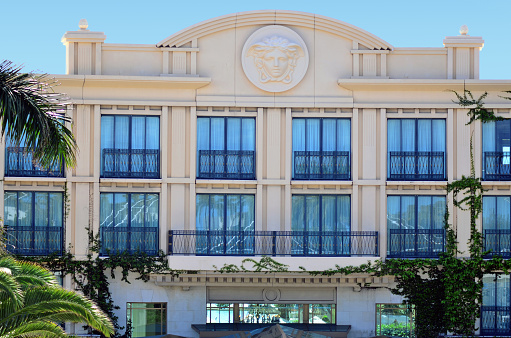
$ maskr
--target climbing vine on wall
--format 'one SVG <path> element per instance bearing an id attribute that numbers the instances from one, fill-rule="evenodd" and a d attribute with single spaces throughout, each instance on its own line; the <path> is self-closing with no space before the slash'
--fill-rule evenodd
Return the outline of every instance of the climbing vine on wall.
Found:
<path id="1" fill-rule="evenodd" d="M 114 313 L 120 307 L 114 303 L 109 279 L 116 279 L 116 271 L 120 270 L 121 280 L 129 284 L 128 277 L 137 276 L 135 279 L 147 282 L 153 273 L 163 273 L 176 275 L 181 272 L 169 268 L 167 262 L 165 254 L 161 251 L 155 256 L 149 256 L 143 252 L 131 253 L 126 252 L 112 253 L 105 257 L 99 257 L 100 242 L 98 236 L 88 227 L 88 251 L 84 260 L 77 259 L 69 251 L 60 256 L 56 254 L 39 257 L 23 257 L 24 260 L 31 260 L 43 265 L 50 270 L 60 272 L 62 276 L 70 275 L 77 289 L 82 291 L 86 296 L 95 301 L 98 306 L 111 318 L 116 331 L 114 337 L 118 338 L 125 337 L 130 337 L 130 330 L 120 326 L 119 319 Z"/>

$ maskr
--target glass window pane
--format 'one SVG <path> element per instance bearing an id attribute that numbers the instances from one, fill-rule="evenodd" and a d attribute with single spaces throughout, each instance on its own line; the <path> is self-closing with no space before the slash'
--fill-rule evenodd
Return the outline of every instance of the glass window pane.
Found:
<path id="1" fill-rule="evenodd" d="M 146 205 L 145 216 L 145 227 L 158 228 L 159 226 L 159 194 L 145 194 L 146 202 L 145 200 Z"/>
<path id="2" fill-rule="evenodd" d="M 24 192 L 20 191 L 18 194 L 18 219 L 17 226 L 32 226 L 32 199 L 33 193 L 29 192 Z"/>
<path id="3" fill-rule="evenodd" d="M 143 227 L 144 225 L 145 198 L 145 194 L 130 194 L 131 198 L 131 220 L 130 227 Z"/>
<path id="4" fill-rule="evenodd" d="M 44 193 L 36 192 L 35 195 L 34 212 L 35 210 L 34 218 L 35 216 L 35 221 L 34 225 L 43 227 L 48 226 L 48 193 Z"/>
<path id="5" fill-rule="evenodd" d="M 15 192 L 11 192 L 7 191 L 5 192 L 4 193 L 4 220 L 5 226 L 16 226 L 17 224 L 17 193 Z"/>

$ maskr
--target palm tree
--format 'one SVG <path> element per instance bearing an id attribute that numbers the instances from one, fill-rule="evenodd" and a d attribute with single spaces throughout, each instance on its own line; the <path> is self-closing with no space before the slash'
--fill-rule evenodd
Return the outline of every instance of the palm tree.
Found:
<path id="1" fill-rule="evenodd" d="M 19 261 L 6 254 L 2 233 L 0 233 L 0 338 L 29 337 L 67 337 L 66 332 L 56 323 L 63 322 L 85 323 L 109 337 L 114 331 L 111 321 L 94 303 L 78 293 L 61 288 L 51 272 L 36 264 Z M 33 153 L 34 157 L 43 166 L 51 166 L 60 160 L 68 166 L 73 166 L 76 161 L 76 142 L 71 131 L 64 125 L 71 120 L 65 115 L 66 98 L 63 94 L 55 93 L 52 89 L 56 82 L 49 80 L 44 76 L 21 72 L 21 67 L 16 67 L 9 61 L 2 61 L 0 65 L 0 135 L 6 137 L 16 144 L 23 142 L 25 147 Z"/>
<path id="2" fill-rule="evenodd" d="M 114 331 L 111 321 L 94 303 L 76 292 L 63 289 L 59 286 L 55 277 L 51 272 L 36 264 L 27 262 L 22 262 L 4 254 L 0 259 L 0 338 L 29 337 L 68 337 L 63 329 L 55 323 L 64 322 L 72 322 L 85 323 L 109 337 Z"/>
<path id="3" fill-rule="evenodd" d="M 75 153 L 77 148 L 75 139 L 70 129 L 66 127 L 65 123 L 70 121 L 65 112 L 66 105 L 69 103 L 66 96 L 60 93 L 55 93 L 52 88 L 58 83 L 47 76 L 21 72 L 21 67 L 14 66 L 12 62 L 6 60 L 0 63 L 0 136 L 5 136 L 15 143 L 19 144 L 23 141 L 26 148 L 34 154 L 34 158 L 43 166 L 50 167 L 60 160 L 68 166 L 73 166 L 76 161 Z"/>

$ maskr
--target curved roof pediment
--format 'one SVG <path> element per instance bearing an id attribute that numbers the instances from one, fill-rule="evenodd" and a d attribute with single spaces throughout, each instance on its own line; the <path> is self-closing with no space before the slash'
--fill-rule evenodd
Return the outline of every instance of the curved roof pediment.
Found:
<path id="1" fill-rule="evenodd" d="M 360 28 L 339 20 L 319 15 L 308 13 L 295 11 L 273 10 L 263 10 L 259 11 L 250 11 L 230 14 L 218 17 L 201 22 L 186 28 L 178 32 L 159 42 L 156 47 L 180 47 L 195 39 L 217 32 L 238 27 L 242 27 L 256 25 L 283 25 L 300 26 L 325 31 L 357 42 L 370 49 L 387 50 L 393 50 L 393 46 L 376 36 Z"/>

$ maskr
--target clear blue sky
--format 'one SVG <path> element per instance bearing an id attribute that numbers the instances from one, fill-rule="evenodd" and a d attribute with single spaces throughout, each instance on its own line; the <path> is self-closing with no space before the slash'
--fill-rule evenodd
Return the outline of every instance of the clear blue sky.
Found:
<path id="1" fill-rule="evenodd" d="M 277 0 L 272 1 L 260 0 L 250 1 L 194 0 L 141 0 L 137 1 L 97 0 L 23 0 L 0 0 L 1 15 L 0 24 L 0 59 L 8 59 L 18 64 L 23 64 L 26 71 L 35 71 L 61 75 L 65 70 L 65 47 L 59 42 L 64 32 L 77 29 L 80 18 L 87 18 L 91 31 L 102 31 L 107 35 L 106 43 L 155 44 L 174 33 L 195 23 L 221 15 L 248 10 L 275 9 L 295 10 L 324 15 L 347 22 L 373 33 L 396 47 L 441 47 L 445 36 L 459 35 L 459 26 L 466 24 L 469 28 L 469 35 L 482 36 L 485 42 L 480 59 L 480 79 L 511 79 L 511 35 L 510 31 L 511 11 L 511 0 L 443 0 L 403 1 L 381 0 L 335 0 L 327 1 L 317 0 L 301 1 Z"/>

